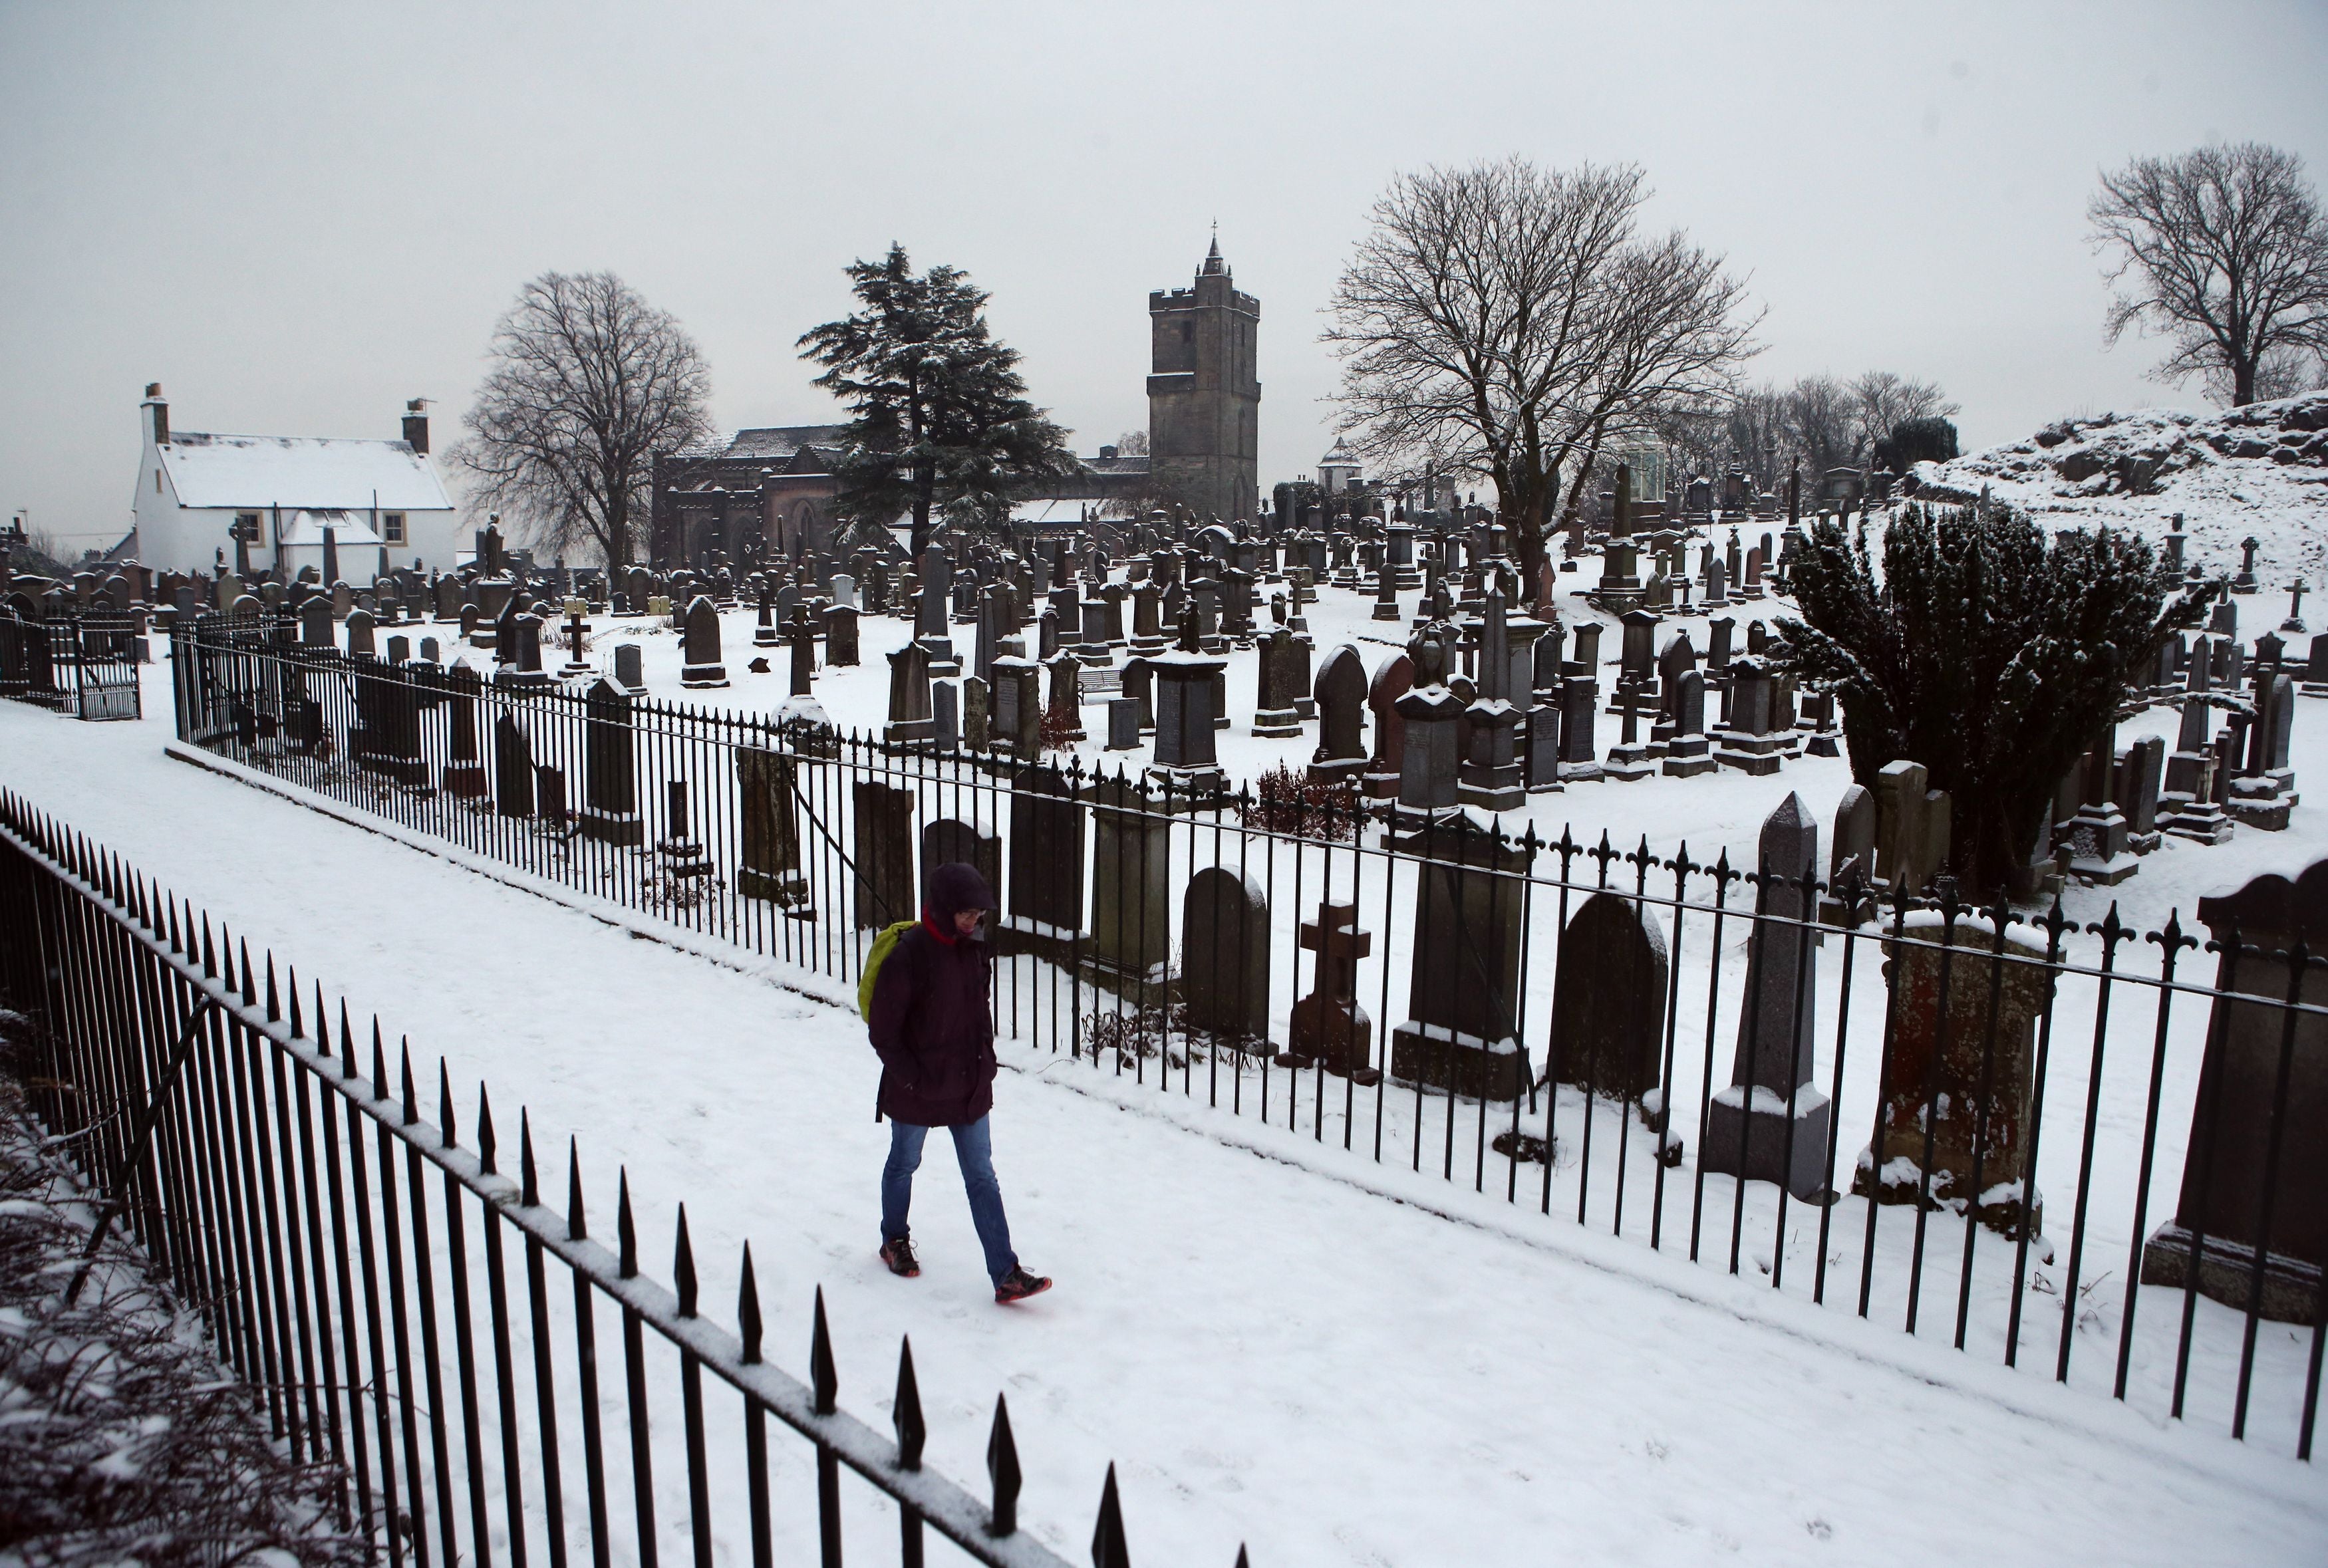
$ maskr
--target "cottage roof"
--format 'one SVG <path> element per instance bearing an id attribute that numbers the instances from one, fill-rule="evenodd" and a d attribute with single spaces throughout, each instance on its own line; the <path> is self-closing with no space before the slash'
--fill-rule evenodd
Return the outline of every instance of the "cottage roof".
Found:
<path id="1" fill-rule="evenodd" d="M 157 452 L 181 504 L 192 508 L 268 508 L 369 511 L 375 503 L 385 511 L 452 510 L 452 503 L 428 459 L 402 440 L 252 436 L 177 431 Z"/>

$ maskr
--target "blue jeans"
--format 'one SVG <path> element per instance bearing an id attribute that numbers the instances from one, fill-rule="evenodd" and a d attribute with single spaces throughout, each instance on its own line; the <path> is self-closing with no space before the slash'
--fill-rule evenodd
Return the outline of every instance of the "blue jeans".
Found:
<path id="1" fill-rule="evenodd" d="M 950 1128 L 972 1214 L 991 1279 L 998 1284 L 1018 1266 L 991 1160 L 990 1119 Z M 914 1175 L 920 1164 L 925 1142 L 930 1129 L 891 1120 L 891 1149 L 883 1170 L 881 1232 L 885 1241 L 906 1237 Z"/>

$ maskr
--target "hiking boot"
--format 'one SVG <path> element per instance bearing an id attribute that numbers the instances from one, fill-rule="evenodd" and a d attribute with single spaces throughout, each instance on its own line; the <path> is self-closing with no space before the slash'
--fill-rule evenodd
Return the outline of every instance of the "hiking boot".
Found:
<path id="1" fill-rule="evenodd" d="M 1006 1304 L 1016 1303 L 1048 1290 L 1053 1283 L 1049 1278 L 1032 1274 L 1022 1267 L 1014 1267 L 1011 1272 L 996 1284 L 995 1299 L 998 1303 Z"/>
<path id="2" fill-rule="evenodd" d="M 908 1237 L 901 1237 L 883 1242 L 878 1256 L 894 1274 L 906 1278 L 917 1277 L 920 1271 Z"/>

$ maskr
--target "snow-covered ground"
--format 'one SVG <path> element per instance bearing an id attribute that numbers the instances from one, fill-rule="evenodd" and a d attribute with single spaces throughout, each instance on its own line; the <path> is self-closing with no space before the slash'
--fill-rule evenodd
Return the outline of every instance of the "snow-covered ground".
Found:
<path id="1" fill-rule="evenodd" d="M 2328 394 L 2317 394 L 2204 413 L 2157 408 L 2060 421 L 2033 436 L 1938 465 L 1919 465 L 1916 477 L 1943 498 L 1968 500 L 1986 488 L 1995 501 L 2026 510 L 2051 526 L 2097 523 L 2136 530 L 2154 542 L 2165 537 L 2178 513 L 2191 540 L 2189 559 L 2213 572 L 2236 572 L 2244 539 L 2254 537 L 2259 596 L 2245 601 L 2248 636 L 2275 625 L 2288 614 L 2290 579 L 2301 574 L 2316 592 L 2328 570 Z"/>
<path id="2" fill-rule="evenodd" d="M 824 1284 L 838 1339 L 844 1404 L 878 1423 L 900 1333 L 914 1334 L 936 1465 L 974 1481 L 993 1390 L 1008 1388 L 1029 1483 L 1023 1514 L 1066 1554 L 1080 1556 L 1106 1459 L 1119 1460 L 1139 1560 L 1227 1563 L 1246 1539 L 1257 1563 L 1751 1560 L 2316 1562 L 2328 1544 L 2328 1482 L 2291 1458 L 2286 1373 L 2302 1342 L 2283 1326 L 2266 1326 L 2272 1431 L 2235 1445 L 2220 1415 L 2170 1422 L 2145 1381 L 2129 1406 L 2050 1382 L 2051 1322 L 2015 1373 L 1895 1326 L 1775 1294 L 1751 1265 L 1740 1279 L 1451 1184 L 1255 1124 L 1027 1048 L 1006 1052 L 996 1151 L 1021 1253 L 1061 1288 L 1019 1313 L 990 1306 L 950 1159 L 934 1150 L 917 1197 L 925 1278 L 897 1282 L 874 1262 L 874 1184 L 886 1139 L 868 1114 L 877 1067 L 852 1015 L 802 994 L 838 989 L 713 943 L 702 956 L 630 934 L 669 929 L 605 909 L 613 925 L 414 848 L 167 757 L 166 665 L 151 671 L 145 723 L 90 726 L 0 702 L 0 780 L 113 848 L 412 1040 L 424 1075 L 443 1052 L 457 1084 L 492 1083 L 506 1131 L 523 1102 L 545 1149 L 577 1135 L 602 1220 L 618 1162 L 629 1169 L 648 1260 L 668 1259 L 674 1203 L 687 1200 L 708 1302 L 732 1301 L 736 1251 L 750 1236 L 779 1354 L 803 1365 L 811 1287 Z M 1843 785 L 1842 764 L 1803 761 L 1771 777 L 1595 784 L 1534 803 L 1551 827 L 1739 853 L 1789 787 L 1826 817 Z M 2196 893 L 2318 858 L 2317 808 L 2298 808 L 2297 831 L 2163 851 L 2116 895 L 2146 925 Z M 882 621 L 866 620 L 868 666 L 821 680 L 820 695 L 845 725 L 885 691 Z M 1330 593 L 1311 617 L 1321 651 L 1369 634 L 1362 600 Z M 666 1553 L 684 1550 L 683 1470 L 664 1463 Z M 2328 766 L 2307 703 L 2296 728 L 2299 781 Z M 676 638 L 650 636 L 649 681 L 676 671 Z M 1232 671 L 1232 714 L 1249 727 L 1250 670 Z"/>

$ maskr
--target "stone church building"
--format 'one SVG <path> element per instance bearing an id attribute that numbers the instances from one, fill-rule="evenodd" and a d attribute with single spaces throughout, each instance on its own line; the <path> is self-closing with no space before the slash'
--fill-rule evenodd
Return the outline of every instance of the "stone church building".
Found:
<path id="1" fill-rule="evenodd" d="M 1236 291 L 1216 238 L 1189 288 L 1153 291 L 1149 297 L 1152 370 L 1147 380 L 1150 455 L 1121 454 L 1112 445 L 1078 462 L 1077 473 L 1026 499 L 1071 517 L 1077 502 L 1118 512 L 1171 501 L 1185 504 L 1200 518 L 1251 519 L 1258 515 L 1257 435 L 1260 389 L 1256 368 L 1258 299 Z M 796 558 L 806 549 L 830 549 L 837 484 L 833 471 L 847 427 L 830 424 L 744 428 L 726 438 L 656 460 L 648 560 L 659 568 L 707 563 L 717 551 L 736 559 L 756 551 Z"/>

